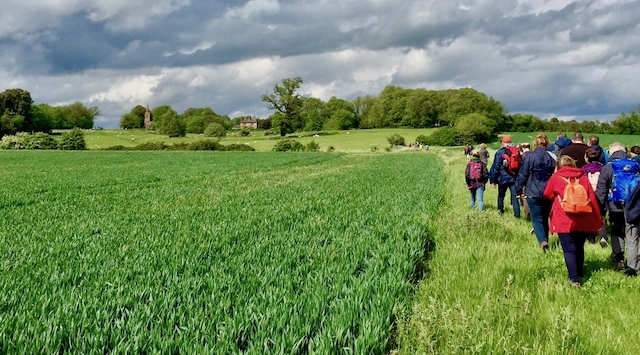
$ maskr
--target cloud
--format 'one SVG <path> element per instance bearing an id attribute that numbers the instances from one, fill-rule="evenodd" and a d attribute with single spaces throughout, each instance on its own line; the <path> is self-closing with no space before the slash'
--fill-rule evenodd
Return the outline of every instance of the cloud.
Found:
<path id="1" fill-rule="evenodd" d="M 249 0 L 244 6 L 230 9 L 227 11 L 224 17 L 228 19 L 234 19 L 239 18 L 244 20 L 248 20 L 253 18 L 262 14 L 272 14 L 277 13 L 280 9 L 280 5 L 278 0 Z"/>
<path id="2" fill-rule="evenodd" d="M 79 101 L 101 107 L 100 125 L 116 127 L 120 116 L 136 105 L 170 105 L 180 112 L 190 107 L 211 107 L 220 114 L 266 116 L 270 114 L 260 97 L 283 79 L 299 76 L 305 80 L 300 92 L 326 100 L 333 96 L 349 100 L 369 94 L 376 95 L 387 85 L 433 89 L 472 87 L 501 101 L 510 111 L 569 117 L 611 117 L 637 107 L 640 90 L 631 79 L 640 73 L 640 2 L 623 0 L 551 0 L 509 1 L 465 0 L 457 2 L 430 0 L 315 0 L 291 2 L 272 0 L 161 0 L 117 1 L 79 0 L 6 0 L 0 16 L 0 88 L 21 87 L 30 91 L 36 101 L 53 104 Z"/>

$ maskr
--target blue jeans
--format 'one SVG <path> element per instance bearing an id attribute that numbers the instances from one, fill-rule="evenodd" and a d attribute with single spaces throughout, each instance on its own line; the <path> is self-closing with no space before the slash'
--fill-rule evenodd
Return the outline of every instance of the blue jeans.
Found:
<path id="1" fill-rule="evenodd" d="M 514 215 L 516 218 L 520 218 L 520 208 L 518 200 L 516 197 L 515 183 L 509 183 L 505 184 L 498 184 L 498 199 L 497 203 L 499 212 L 504 214 L 504 200 L 506 195 L 506 191 L 509 190 L 510 192 L 510 196 L 511 204 L 513 205 Z"/>
<path id="2" fill-rule="evenodd" d="M 477 187 L 469 190 L 471 195 L 470 204 L 470 209 L 474 209 L 473 208 L 477 201 L 478 211 L 482 211 L 483 209 L 483 196 L 484 188 L 482 187 Z"/>
<path id="3" fill-rule="evenodd" d="M 546 240 L 548 243 L 549 231 L 549 218 L 551 210 L 552 201 L 539 197 L 527 197 L 526 199 L 529 207 L 532 224 L 535 235 L 539 244 Z"/>

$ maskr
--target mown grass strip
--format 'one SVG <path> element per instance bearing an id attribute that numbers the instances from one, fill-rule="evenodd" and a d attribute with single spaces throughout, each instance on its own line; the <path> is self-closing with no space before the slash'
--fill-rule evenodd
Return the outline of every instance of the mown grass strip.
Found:
<path id="1" fill-rule="evenodd" d="M 586 245 L 585 281 L 580 289 L 573 288 L 568 280 L 562 252 L 556 236 L 551 239 L 553 247 L 547 255 L 541 252 L 534 236 L 529 233 L 531 226 L 528 221 L 513 219 L 510 209 L 501 217 L 496 208 L 497 189 L 488 187 L 485 197 L 485 212 L 468 211 L 469 194 L 464 183 L 464 169 L 467 162 L 460 150 L 439 149 L 438 153 L 445 164 L 446 187 L 447 194 L 437 217 L 430 225 L 435 237 L 436 248 L 429 263 L 429 272 L 419 287 L 411 315 L 400 322 L 398 354 L 637 354 L 634 345 L 640 333 L 640 282 L 637 278 L 629 279 L 614 271 L 609 259 L 610 249 L 603 249 L 598 245 Z"/>

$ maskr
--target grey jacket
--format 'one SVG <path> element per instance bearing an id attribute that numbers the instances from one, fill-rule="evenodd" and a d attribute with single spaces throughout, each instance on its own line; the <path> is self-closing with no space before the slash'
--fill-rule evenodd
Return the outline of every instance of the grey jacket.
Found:
<path id="1" fill-rule="evenodd" d="M 623 204 L 608 201 L 608 197 L 612 183 L 613 175 L 612 165 L 610 162 L 603 166 L 600 172 L 596 191 L 596 195 L 601 207 L 605 207 L 610 212 L 624 212 Z M 617 151 L 611 155 L 610 160 L 625 159 L 629 157 L 625 151 Z M 602 213 L 604 213 L 603 209 Z"/>

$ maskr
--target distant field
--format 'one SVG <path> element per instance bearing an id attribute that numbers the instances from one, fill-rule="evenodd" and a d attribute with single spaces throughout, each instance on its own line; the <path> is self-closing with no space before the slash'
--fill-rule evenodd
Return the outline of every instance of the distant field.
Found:
<path id="1" fill-rule="evenodd" d="M 394 320 L 399 313 L 408 312 L 408 298 L 421 275 L 430 234 L 427 223 L 435 217 L 442 192 L 441 164 L 435 154 L 245 153 L 219 152 L 117 152 L 1 151 L 0 156 L 0 212 L 0 353 L 65 353 L 88 354 L 124 353 L 307 354 L 383 354 L 388 352 Z M 94 133 L 106 141 L 104 132 Z"/>
<path id="2" fill-rule="evenodd" d="M 332 145 L 337 152 L 370 152 L 373 146 L 381 150 L 388 146 L 387 137 L 396 133 L 404 137 L 407 142 L 414 142 L 419 135 L 430 135 L 434 129 L 383 129 L 340 131 L 327 131 L 319 137 L 311 137 L 315 132 L 305 132 L 293 135 L 295 139 L 306 145 L 313 140 L 320 145 L 320 150 L 325 151 Z M 114 130 L 85 130 L 85 138 L 88 149 L 95 150 L 117 145 L 122 145 L 126 147 L 130 147 L 147 142 L 164 142 L 168 144 L 173 144 L 183 142 L 191 142 L 207 138 L 202 135 L 190 134 L 183 138 L 170 138 L 166 136 L 139 130 L 130 130 L 116 129 Z M 238 131 L 234 131 L 228 136 L 222 139 L 221 143 L 226 144 L 240 143 L 249 145 L 262 152 L 271 151 L 279 136 L 264 136 L 264 131 L 253 131 L 249 137 L 241 137 Z M 299 135 L 304 137 L 298 139 Z"/>

